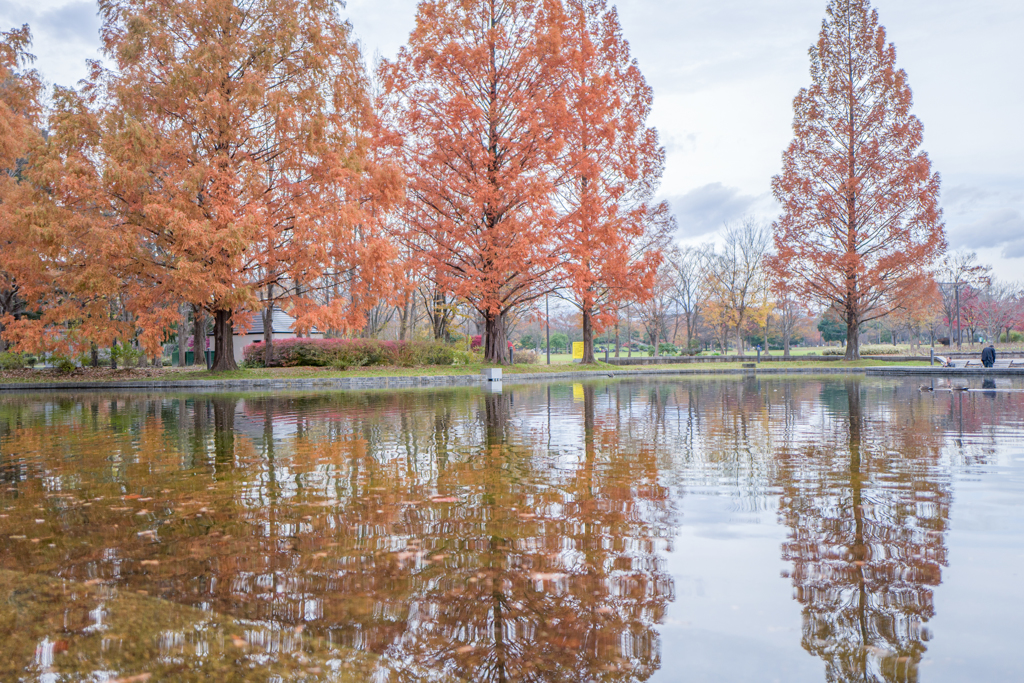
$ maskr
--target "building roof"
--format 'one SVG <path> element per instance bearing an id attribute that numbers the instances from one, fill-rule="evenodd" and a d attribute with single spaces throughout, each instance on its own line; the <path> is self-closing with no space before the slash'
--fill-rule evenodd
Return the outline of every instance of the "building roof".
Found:
<path id="1" fill-rule="evenodd" d="M 274 334 L 286 334 L 294 332 L 294 328 L 295 318 L 286 313 L 277 307 L 274 307 L 272 314 L 272 330 Z M 247 332 L 238 327 L 235 328 L 234 333 L 236 336 L 245 334 L 262 336 L 264 333 L 264 312 L 260 311 L 252 315 L 251 320 L 251 327 Z M 319 331 L 314 328 L 309 332 L 316 335 Z M 211 332 L 209 336 L 213 336 Z"/>

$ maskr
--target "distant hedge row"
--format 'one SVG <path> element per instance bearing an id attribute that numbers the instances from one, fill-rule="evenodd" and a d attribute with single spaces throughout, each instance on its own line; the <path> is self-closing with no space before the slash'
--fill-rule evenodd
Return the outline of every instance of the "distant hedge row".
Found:
<path id="1" fill-rule="evenodd" d="M 898 348 L 890 345 L 860 345 L 859 352 L 861 356 L 878 355 L 894 355 L 907 354 L 908 352 L 902 351 Z M 831 347 L 821 351 L 821 356 L 845 355 L 846 351 L 846 347 Z"/>
<path id="2" fill-rule="evenodd" d="M 445 366 L 470 363 L 471 357 L 469 353 L 438 342 L 410 341 L 384 341 L 369 339 L 322 339 L 294 338 L 273 341 L 271 367 L 290 367 L 301 366 L 332 367 L 342 369 L 367 366 L 393 366 L 408 367 L 432 365 Z M 244 363 L 249 367 L 264 367 L 265 353 L 264 342 L 257 342 L 244 347 Z"/>

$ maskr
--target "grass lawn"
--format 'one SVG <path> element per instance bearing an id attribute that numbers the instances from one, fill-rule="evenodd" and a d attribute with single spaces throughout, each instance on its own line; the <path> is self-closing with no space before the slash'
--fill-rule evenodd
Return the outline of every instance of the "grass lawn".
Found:
<path id="1" fill-rule="evenodd" d="M 98 382 L 141 381 L 272 379 L 313 379 L 457 375 L 478 375 L 483 368 L 494 366 L 487 364 L 475 363 L 461 366 L 436 366 L 401 368 L 395 367 L 364 367 L 341 370 L 330 368 L 307 367 L 242 369 L 235 371 L 214 373 L 204 370 L 169 368 L 150 368 L 117 370 L 82 368 L 69 375 L 62 375 L 52 370 L 25 370 L 0 372 L 0 383 Z M 531 373 L 554 373 L 570 371 L 604 373 L 619 371 L 634 371 L 653 372 L 686 368 L 696 372 L 709 372 L 742 368 L 741 362 L 711 362 L 687 365 L 670 363 L 654 365 L 619 367 L 599 361 L 595 366 L 584 366 L 571 363 L 571 355 L 552 356 L 552 365 L 544 364 L 505 366 L 502 371 L 509 375 Z M 759 366 L 761 370 L 819 367 L 823 369 L 845 367 L 861 368 L 891 365 L 926 365 L 927 362 L 894 363 L 886 361 L 866 360 L 852 362 L 799 359 L 790 361 L 773 361 Z"/>

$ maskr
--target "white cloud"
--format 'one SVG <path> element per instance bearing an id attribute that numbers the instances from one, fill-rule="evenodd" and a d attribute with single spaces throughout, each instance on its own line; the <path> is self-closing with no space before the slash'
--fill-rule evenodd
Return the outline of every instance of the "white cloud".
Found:
<path id="1" fill-rule="evenodd" d="M 726 223 L 734 221 L 751 211 L 758 202 L 758 197 L 744 194 L 737 188 L 726 186 L 719 182 L 715 182 L 696 189 L 677 197 L 668 197 L 677 219 L 680 236 L 685 239 L 703 236 L 718 230 Z"/>

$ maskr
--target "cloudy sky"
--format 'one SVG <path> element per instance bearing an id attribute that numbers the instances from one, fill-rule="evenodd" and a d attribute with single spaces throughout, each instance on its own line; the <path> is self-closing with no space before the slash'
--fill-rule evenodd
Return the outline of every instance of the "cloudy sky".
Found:
<path id="1" fill-rule="evenodd" d="M 621 0 L 617 3 L 625 33 L 656 97 L 651 123 L 658 128 L 669 156 L 661 194 L 671 201 L 680 225 L 680 241 L 696 243 L 712 239 L 723 223 L 750 214 L 772 218 L 778 209 L 770 193 L 770 178 L 780 170 L 781 154 L 791 136 L 792 98 L 809 81 L 807 51 L 816 39 L 828 0 Z M 1024 1 L 1012 0 L 874 0 L 915 95 L 914 111 L 925 125 L 924 146 L 942 177 L 942 197 L 950 247 L 974 250 L 1003 278 L 1024 280 L 1024 26 Z M 95 3 L 87 0 L 0 0 L 0 28 L 31 24 L 35 40 L 36 66 L 49 82 L 70 86 L 86 74 L 85 60 L 99 57 Z M 416 0 L 348 0 L 346 12 L 370 62 L 377 55 L 391 59 L 413 28 Z"/>

